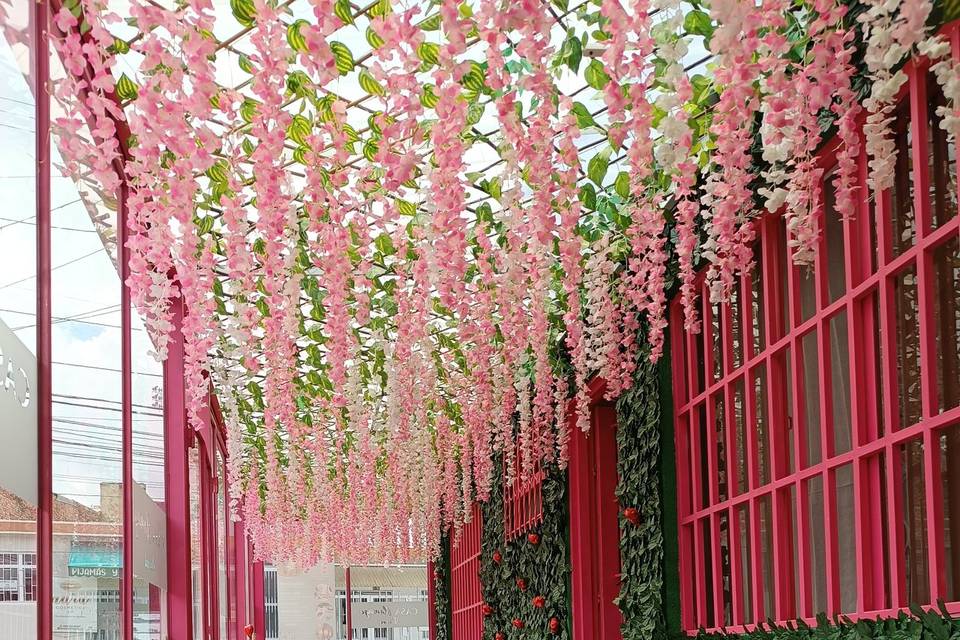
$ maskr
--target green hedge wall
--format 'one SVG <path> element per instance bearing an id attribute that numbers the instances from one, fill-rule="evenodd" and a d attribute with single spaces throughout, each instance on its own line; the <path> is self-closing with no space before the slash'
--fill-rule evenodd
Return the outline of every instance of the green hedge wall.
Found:
<path id="1" fill-rule="evenodd" d="M 951 617 L 941 605 L 940 611 L 925 611 L 913 606 L 910 613 L 903 612 L 898 617 L 875 620 L 861 620 L 853 622 L 846 618 L 830 620 L 823 614 L 817 617 L 817 626 L 809 626 L 801 621 L 784 625 L 760 625 L 754 630 L 741 634 L 710 633 L 702 632 L 697 636 L 697 640 L 960 640 L 960 620 Z"/>
<path id="2" fill-rule="evenodd" d="M 641 352 L 633 386 L 618 399 L 616 407 L 618 424 L 617 435 L 619 480 L 616 493 L 621 508 L 620 517 L 621 590 L 616 601 L 623 615 L 622 631 L 624 640 L 660 640 L 666 636 L 667 628 L 664 612 L 664 538 L 661 478 L 661 403 L 660 372 L 664 367 L 650 363 L 645 352 Z M 670 354 L 665 354 L 661 362 L 667 362 Z"/>
<path id="3" fill-rule="evenodd" d="M 503 515 L 503 482 L 499 475 L 495 476 L 489 502 L 481 506 L 483 521 L 481 544 L 480 573 L 484 602 L 491 608 L 484 622 L 484 640 L 543 640 L 547 638 L 571 639 L 569 621 L 570 601 L 568 544 L 567 475 L 555 467 L 549 467 L 543 482 L 543 523 L 530 531 L 538 538 L 532 543 L 527 534 L 505 543 Z M 533 601 L 536 596 L 543 596 L 543 607 L 536 607 Z M 556 618 L 556 632 L 551 632 L 551 618 Z M 517 579 L 525 581 L 525 590 L 518 586 Z M 521 629 L 514 625 L 515 619 L 523 624 Z"/>
<path id="4" fill-rule="evenodd" d="M 434 574 L 427 578 L 434 581 L 435 593 L 434 607 L 436 612 L 436 640 L 452 640 L 452 630 L 451 625 L 452 621 L 450 596 L 451 592 L 450 579 L 450 553 L 449 540 L 446 534 L 442 537 L 440 556 L 434 563 Z"/>

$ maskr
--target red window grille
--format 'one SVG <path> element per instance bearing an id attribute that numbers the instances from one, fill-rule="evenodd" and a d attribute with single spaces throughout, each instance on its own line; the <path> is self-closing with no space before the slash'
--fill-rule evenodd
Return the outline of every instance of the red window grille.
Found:
<path id="1" fill-rule="evenodd" d="M 483 637 L 483 616 L 482 612 L 483 600 L 479 575 L 481 546 L 482 516 L 478 505 L 474 504 L 471 522 L 464 525 L 461 531 L 459 540 L 452 540 L 450 551 L 451 604 L 452 620 L 452 640 L 476 640 Z"/>
<path id="2" fill-rule="evenodd" d="M 542 521 L 543 517 L 542 484 L 545 472 L 539 462 L 535 463 L 532 470 L 525 473 L 522 470 L 520 445 L 514 451 L 513 460 L 504 460 L 504 496 L 503 503 L 505 540 L 510 541 L 520 536 Z"/>
<path id="3" fill-rule="evenodd" d="M 736 631 L 763 620 L 813 619 L 818 612 L 863 617 L 894 614 L 912 603 L 926 605 L 944 599 L 950 612 L 960 612 L 960 232 L 957 198 L 957 146 L 947 142 L 934 110 L 944 101 L 936 82 L 921 64 L 906 67 L 909 79 L 893 127 L 898 150 L 895 187 L 875 198 L 867 198 L 866 158 L 860 157 L 860 201 L 855 212 L 837 212 L 830 178 L 836 162 L 830 145 L 819 156 L 825 179 L 816 212 L 821 233 L 814 266 L 800 269 L 791 263 L 783 217 L 767 216 L 758 221 L 755 269 L 739 278 L 730 304 L 712 305 L 701 280 L 699 306 L 704 328 L 700 334 L 673 333 L 673 343 L 682 619 L 685 630 L 727 628 Z M 948 31 L 955 59 L 960 57 L 960 30 L 955 22 Z M 682 327 L 682 312 L 677 299 L 671 306 L 672 327 Z"/>

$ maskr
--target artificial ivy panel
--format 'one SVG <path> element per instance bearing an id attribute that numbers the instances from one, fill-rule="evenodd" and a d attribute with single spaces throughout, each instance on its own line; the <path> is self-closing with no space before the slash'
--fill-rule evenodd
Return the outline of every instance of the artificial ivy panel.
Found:
<path id="1" fill-rule="evenodd" d="M 739 634 L 731 634 L 719 632 L 711 633 L 702 632 L 696 636 L 698 640 L 956 640 L 960 639 L 960 620 L 953 618 L 945 611 L 926 611 L 914 606 L 910 613 L 902 612 L 898 617 L 875 620 L 864 619 L 853 622 L 845 618 L 830 620 L 823 614 L 818 615 L 815 627 L 800 621 L 783 625 L 760 625 L 754 630 Z"/>
<path id="2" fill-rule="evenodd" d="M 451 616 L 451 606 L 449 537 L 445 534 L 440 542 L 442 551 L 433 564 L 433 575 L 428 577 L 434 581 L 434 600 L 436 632 L 434 638 L 436 640 L 449 640 L 452 636 L 450 628 Z"/>
<path id="3" fill-rule="evenodd" d="M 616 601 L 623 615 L 623 640 L 646 640 L 663 638 L 666 633 L 663 605 L 663 536 L 660 477 L 660 435 L 661 403 L 657 365 L 642 356 L 635 372 L 633 386 L 620 397 L 617 403 L 618 484 L 616 494 L 622 508 L 620 518 L 621 591 Z"/>
<path id="4" fill-rule="evenodd" d="M 483 527 L 481 546 L 480 575 L 485 605 L 484 640 L 542 640 L 546 638 L 571 639 L 569 621 L 570 607 L 568 541 L 567 474 L 552 465 L 547 471 L 542 485 L 543 521 L 539 526 L 509 542 L 505 542 L 503 514 L 503 487 L 502 476 L 495 479 L 489 502 L 482 505 Z"/>

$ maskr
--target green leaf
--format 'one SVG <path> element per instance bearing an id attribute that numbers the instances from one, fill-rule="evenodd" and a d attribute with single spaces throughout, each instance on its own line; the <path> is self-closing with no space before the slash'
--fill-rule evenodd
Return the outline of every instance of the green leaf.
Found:
<path id="1" fill-rule="evenodd" d="M 251 60 L 245 55 L 240 55 L 238 60 L 238 64 L 242 71 L 246 73 L 253 73 L 253 65 Z"/>
<path id="2" fill-rule="evenodd" d="M 574 35 L 571 35 L 564 44 L 564 49 L 568 48 L 568 53 L 565 62 L 572 72 L 578 73 L 582 58 L 582 46 L 579 38 Z"/>
<path id="3" fill-rule="evenodd" d="M 138 89 L 135 83 L 124 73 L 120 77 L 117 81 L 115 87 L 116 94 L 119 99 L 123 101 L 128 101 L 135 100 L 138 96 Z"/>
<path id="4" fill-rule="evenodd" d="M 377 142 L 373 140 L 369 140 L 364 144 L 363 151 L 363 155 L 368 161 L 373 162 L 376 160 L 376 155 L 379 149 L 379 146 Z"/>
<path id="5" fill-rule="evenodd" d="M 440 29 L 442 21 L 441 17 L 442 16 L 438 13 L 427 18 L 420 23 L 419 26 L 423 31 L 435 31 Z"/>
<path id="6" fill-rule="evenodd" d="M 578 195 L 579 199 L 584 206 L 591 210 L 596 210 L 596 191 L 592 184 L 588 183 L 584 183 L 581 187 Z"/>
<path id="7" fill-rule="evenodd" d="M 486 90 L 485 79 L 486 73 L 483 67 L 478 62 L 470 61 L 470 70 L 462 77 L 461 82 L 467 89 L 481 93 Z"/>
<path id="8" fill-rule="evenodd" d="M 482 117 L 484 112 L 484 105 L 478 102 L 474 102 L 468 105 L 466 122 L 468 126 L 472 126 L 478 123 Z"/>
<path id="9" fill-rule="evenodd" d="M 596 126 L 596 123 L 592 115 L 585 105 L 579 102 L 574 102 L 571 111 L 576 115 L 578 126 L 581 129 L 585 129 Z"/>
<path id="10" fill-rule="evenodd" d="M 592 157 L 588 163 L 588 177 L 598 186 L 602 188 L 608 169 L 611 150 L 609 146 Z"/>
<path id="11" fill-rule="evenodd" d="M 423 92 L 420 99 L 422 105 L 426 108 L 431 109 L 435 108 L 439 101 L 439 97 L 435 94 L 434 85 L 428 84 L 423 87 Z"/>
<path id="12" fill-rule="evenodd" d="M 302 146 L 307 144 L 306 139 L 312 134 L 312 123 L 305 117 L 301 115 L 295 115 L 292 120 L 287 131 L 287 136 L 292 140 Z"/>
<path id="13" fill-rule="evenodd" d="M 336 0 L 334 7 L 334 14 L 346 25 L 350 25 L 354 24 L 354 19 L 351 5 L 349 0 Z"/>
<path id="14" fill-rule="evenodd" d="M 604 68 L 603 63 L 598 59 L 594 57 L 588 65 L 585 72 L 585 80 L 589 86 L 597 90 L 601 90 L 606 86 L 610 79 Z"/>
<path id="15" fill-rule="evenodd" d="M 417 49 L 417 54 L 418 56 L 424 64 L 424 69 L 428 69 L 438 63 L 440 47 L 435 43 L 425 41 L 420 44 Z"/>
<path id="16" fill-rule="evenodd" d="M 305 37 L 302 35 L 301 28 L 309 24 L 306 20 L 298 19 L 293 22 L 288 26 L 286 35 L 287 41 L 290 46 L 294 51 L 303 52 L 307 52 L 308 48 Z"/>
<path id="17" fill-rule="evenodd" d="M 252 122 L 256 116 L 258 112 L 259 103 L 251 98 L 245 98 L 239 109 L 240 114 L 243 120 L 248 124 Z"/>
<path id="18" fill-rule="evenodd" d="M 386 94 L 385 90 L 382 86 L 366 69 L 362 69 L 359 75 L 359 83 L 362 89 L 369 94 L 373 95 L 382 96 Z"/>
<path id="19" fill-rule="evenodd" d="M 370 8 L 368 14 L 369 16 L 374 18 L 379 17 L 387 17 L 391 12 L 391 7 L 390 0 L 380 0 Z"/>
<path id="20" fill-rule="evenodd" d="M 365 33 L 366 39 L 368 43 L 372 48 L 376 49 L 383 45 L 384 39 L 371 27 L 373 26 L 368 26 Z"/>
<path id="21" fill-rule="evenodd" d="M 696 9 L 688 12 L 685 17 L 683 25 L 684 29 L 688 34 L 699 35 L 709 39 L 714 31 L 714 26 L 708 14 L 702 10 Z"/>
<path id="22" fill-rule="evenodd" d="M 400 198 L 395 198 L 395 203 L 399 212 L 403 215 L 414 217 L 417 213 L 417 209 L 416 205 L 410 202 Z"/>
<path id="23" fill-rule="evenodd" d="M 254 0 L 230 0 L 230 6 L 234 17 L 239 23 L 246 27 L 253 26 L 256 16 L 256 10 Z"/>
<path id="24" fill-rule="evenodd" d="M 124 39 L 116 38 L 113 44 L 108 48 L 111 53 L 121 55 L 128 53 L 130 49 L 129 45 Z"/>
<path id="25" fill-rule="evenodd" d="M 226 183 L 228 180 L 228 172 L 229 166 L 226 161 L 222 159 L 218 159 L 205 173 L 212 181 L 220 183 Z"/>
<path id="26" fill-rule="evenodd" d="M 629 174 L 625 171 L 620 171 L 615 179 L 614 186 L 615 192 L 623 198 L 626 199 L 630 197 L 630 181 Z"/>
<path id="27" fill-rule="evenodd" d="M 344 44 L 338 41 L 331 41 L 329 45 L 335 59 L 335 63 L 340 75 L 345 75 L 349 73 L 353 70 L 355 64 L 351 50 Z"/>
<path id="28" fill-rule="evenodd" d="M 376 249 L 384 256 L 393 255 L 396 251 L 392 241 L 391 236 L 387 233 L 382 233 L 376 237 L 375 242 Z"/>

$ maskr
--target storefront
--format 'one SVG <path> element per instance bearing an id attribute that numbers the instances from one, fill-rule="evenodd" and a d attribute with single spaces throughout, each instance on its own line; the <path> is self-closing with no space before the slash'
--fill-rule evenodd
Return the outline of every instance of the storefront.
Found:
<path id="1" fill-rule="evenodd" d="M 102 192 L 65 167 L 61 150 L 67 142 L 58 123 L 66 114 L 58 96 L 67 82 L 64 67 L 40 26 L 56 13 L 59 4 L 17 0 L 0 5 L 0 199 L 0 398 L 0 638 L 25 640 L 42 637 L 66 640 L 168 639 L 221 640 L 242 638 L 244 626 L 253 623 L 251 558 L 242 523 L 230 519 L 223 426 L 213 405 L 206 429 L 196 432 L 185 427 L 182 354 L 175 345 L 164 365 L 153 358 L 154 347 L 122 283 L 126 256 L 120 219 L 126 210 L 126 191 Z"/>

